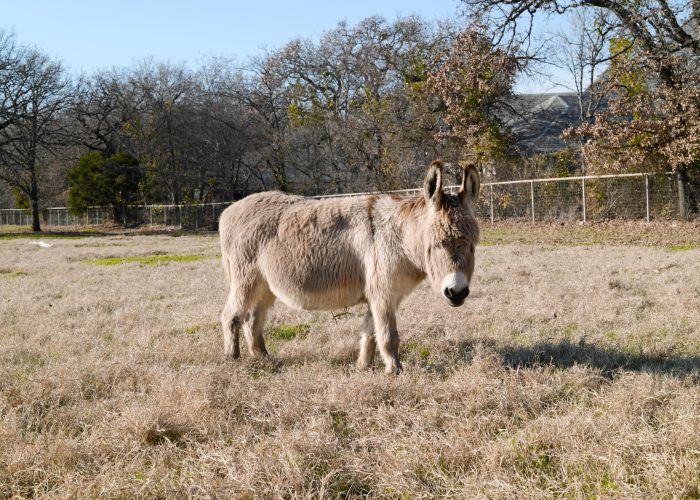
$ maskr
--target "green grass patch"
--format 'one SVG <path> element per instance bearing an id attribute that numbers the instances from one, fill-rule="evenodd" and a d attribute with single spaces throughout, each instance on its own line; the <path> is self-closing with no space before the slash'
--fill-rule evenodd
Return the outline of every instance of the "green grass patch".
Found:
<path id="1" fill-rule="evenodd" d="M 686 244 L 672 245 L 668 247 L 670 251 L 684 251 L 696 249 L 700 248 L 700 244 L 698 243 L 688 243 Z"/>
<path id="2" fill-rule="evenodd" d="M 306 335 L 310 330 L 310 324 L 305 323 L 291 325 L 287 324 L 282 324 L 271 330 L 270 335 L 274 340 L 287 341 L 294 339 L 297 335 Z"/>
<path id="3" fill-rule="evenodd" d="M 216 323 L 209 323 L 205 324 L 199 324 L 189 325 L 184 328 L 184 333 L 188 335 L 194 335 L 217 329 L 219 325 Z"/>
<path id="4" fill-rule="evenodd" d="M 616 342 L 619 341 L 620 337 L 620 333 L 614 330 L 604 331 L 603 335 L 606 339 L 612 342 Z"/>
<path id="5" fill-rule="evenodd" d="M 0 270 L 0 276 L 8 278 L 16 278 L 29 275 L 26 272 L 17 270 L 1 269 Z"/>
<path id="6" fill-rule="evenodd" d="M 149 255 L 141 256 L 119 257 L 114 257 L 91 259 L 80 261 L 89 264 L 106 266 L 133 263 L 145 265 L 150 265 L 165 264 L 171 262 L 190 262 L 202 260 L 213 257 L 202 255 L 182 255 L 166 254 L 164 255 Z"/>
<path id="7" fill-rule="evenodd" d="M 8 225 L 4 225 L 0 226 L 0 234 L 5 233 L 12 233 L 10 234 L 19 233 L 31 233 L 31 226 L 23 226 L 10 224 Z"/>
<path id="8" fill-rule="evenodd" d="M 480 232 L 482 238 L 502 238 L 507 236 L 507 231 L 503 229 L 499 228 L 495 228 L 486 226 L 486 227 L 482 226 Z"/>
<path id="9" fill-rule="evenodd" d="M 406 343 L 406 349 L 410 352 L 417 354 L 421 361 L 427 361 L 431 354 L 431 351 L 429 347 L 418 343 L 410 341 Z"/>
<path id="10" fill-rule="evenodd" d="M 493 246 L 504 243 L 508 236 L 506 231 L 502 229 L 498 229 L 491 227 L 486 227 L 482 226 L 480 232 L 480 240 L 478 246 Z"/>

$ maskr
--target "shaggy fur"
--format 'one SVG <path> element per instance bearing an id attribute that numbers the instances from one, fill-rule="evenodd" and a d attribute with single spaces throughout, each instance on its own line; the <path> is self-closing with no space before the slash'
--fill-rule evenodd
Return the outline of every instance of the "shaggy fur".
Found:
<path id="1" fill-rule="evenodd" d="M 387 196 L 363 196 L 351 198 L 317 200 L 275 192 L 258 193 L 233 204 L 223 212 L 219 222 L 223 265 L 231 289 L 221 317 L 226 355 L 235 358 L 240 357 L 239 332 L 242 327 L 251 356 L 267 355 L 262 333 L 266 313 L 277 297 L 291 307 L 309 310 L 334 310 L 367 302 L 368 310 L 363 324 L 358 367 L 371 367 L 377 346 L 388 372 L 398 373 L 401 369 L 398 351 L 399 341 L 396 324 L 396 310 L 402 299 L 427 277 L 433 288 L 453 306 L 460 306 L 470 291 L 468 287 L 474 268 L 474 252 L 479 236 L 478 225 L 471 205 L 479 195 L 479 174 L 473 165 L 464 166 L 461 190 L 455 196 L 442 191 L 442 162 L 431 163 L 425 180 L 423 197 L 403 199 Z"/>

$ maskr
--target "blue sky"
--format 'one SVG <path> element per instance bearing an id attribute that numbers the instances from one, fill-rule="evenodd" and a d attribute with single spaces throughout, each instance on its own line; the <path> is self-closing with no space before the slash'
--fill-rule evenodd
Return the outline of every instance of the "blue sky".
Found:
<path id="1" fill-rule="evenodd" d="M 315 39 L 344 19 L 350 24 L 377 13 L 391 21 L 399 15 L 418 14 L 430 20 L 454 16 L 460 4 L 457 0 L 352 0 L 348 2 L 309 0 L 294 2 L 254 0 L 243 1 L 125 0 L 114 2 L 78 0 L 0 0 L 0 27 L 14 31 L 20 43 L 34 45 L 43 51 L 65 62 L 73 71 L 90 73 L 96 69 L 130 65 L 152 55 L 157 60 L 195 64 L 204 56 L 233 56 L 242 63 L 266 49 L 276 49 L 294 37 L 308 37 Z"/>

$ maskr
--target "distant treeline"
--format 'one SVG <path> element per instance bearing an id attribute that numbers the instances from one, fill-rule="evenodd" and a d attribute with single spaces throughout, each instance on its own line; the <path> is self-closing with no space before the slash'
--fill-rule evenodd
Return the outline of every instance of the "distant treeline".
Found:
<path id="1" fill-rule="evenodd" d="M 415 17 L 401 18 L 391 23 L 374 16 L 351 27 L 341 23 L 315 43 L 302 38 L 242 64 L 227 58 L 210 58 L 197 67 L 146 60 L 132 67 L 107 69 L 77 79 L 68 73 L 62 63 L 17 43 L 12 34 L 3 33 L 1 52 L 4 66 L 2 86 L 3 102 L 0 142 L 3 179 L 13 188 L 20 206 L 34 199 L 66 199 L 65 172 L 87 153 L 97 152 L 107 158 L 120 153 L 136 159 L 142 171 L 136 203 L 232 200 L 261 189 L 276 189 L 309 194 L 317 194 L 413 186 L 431 160 L 439 156 L 459 157 L 459 141 L 449 142 L 447 108 L 439 86 L 447 84 L 429 80 L 446 60 L 461 32 L 449 26 L 436 26 Z M 476 89 L 477 81 L 472 89 L 443 89 L 445 94 L 469 91 L 482 115 L 475 121 L 487 123 L 495 102 L 492 88 Z M 508 92 L 513 78 L 507 77 L 496 89 L 500 95 Z M 483 44 L 478 50 L 492 51 L 491 44 Z"/>

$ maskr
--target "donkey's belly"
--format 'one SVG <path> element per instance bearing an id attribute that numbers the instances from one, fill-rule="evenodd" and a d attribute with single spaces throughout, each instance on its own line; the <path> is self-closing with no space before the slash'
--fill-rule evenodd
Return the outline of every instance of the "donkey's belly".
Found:
<path id="1" fill-rule="evenodd" d="M 320 259 L 290 259 L 278 254 L 273 258 L 268 258 L 262 268 L 263 274 L 272 293 L 283 302 L 292 307 L 308 310 L 325 310 L 349 307 L 365 301 L 364 284 L 364 269 L 359 259 L 352 258 L 346 254 L 343 259 L 334 258 Z"/>
<path id="2" fill-rule="evenodd" d="M 270 287 L 275 296 L 287 305 L 294 308 L 308 310 L 329 310 L 340 309 L 353 306 L 366 301 L 363 292 L 359 290 L 343 290 L 339 289 L 320 292 L 316 291 L 312 292 L 301 290 L 277 287 L 270 284 Z"/>

